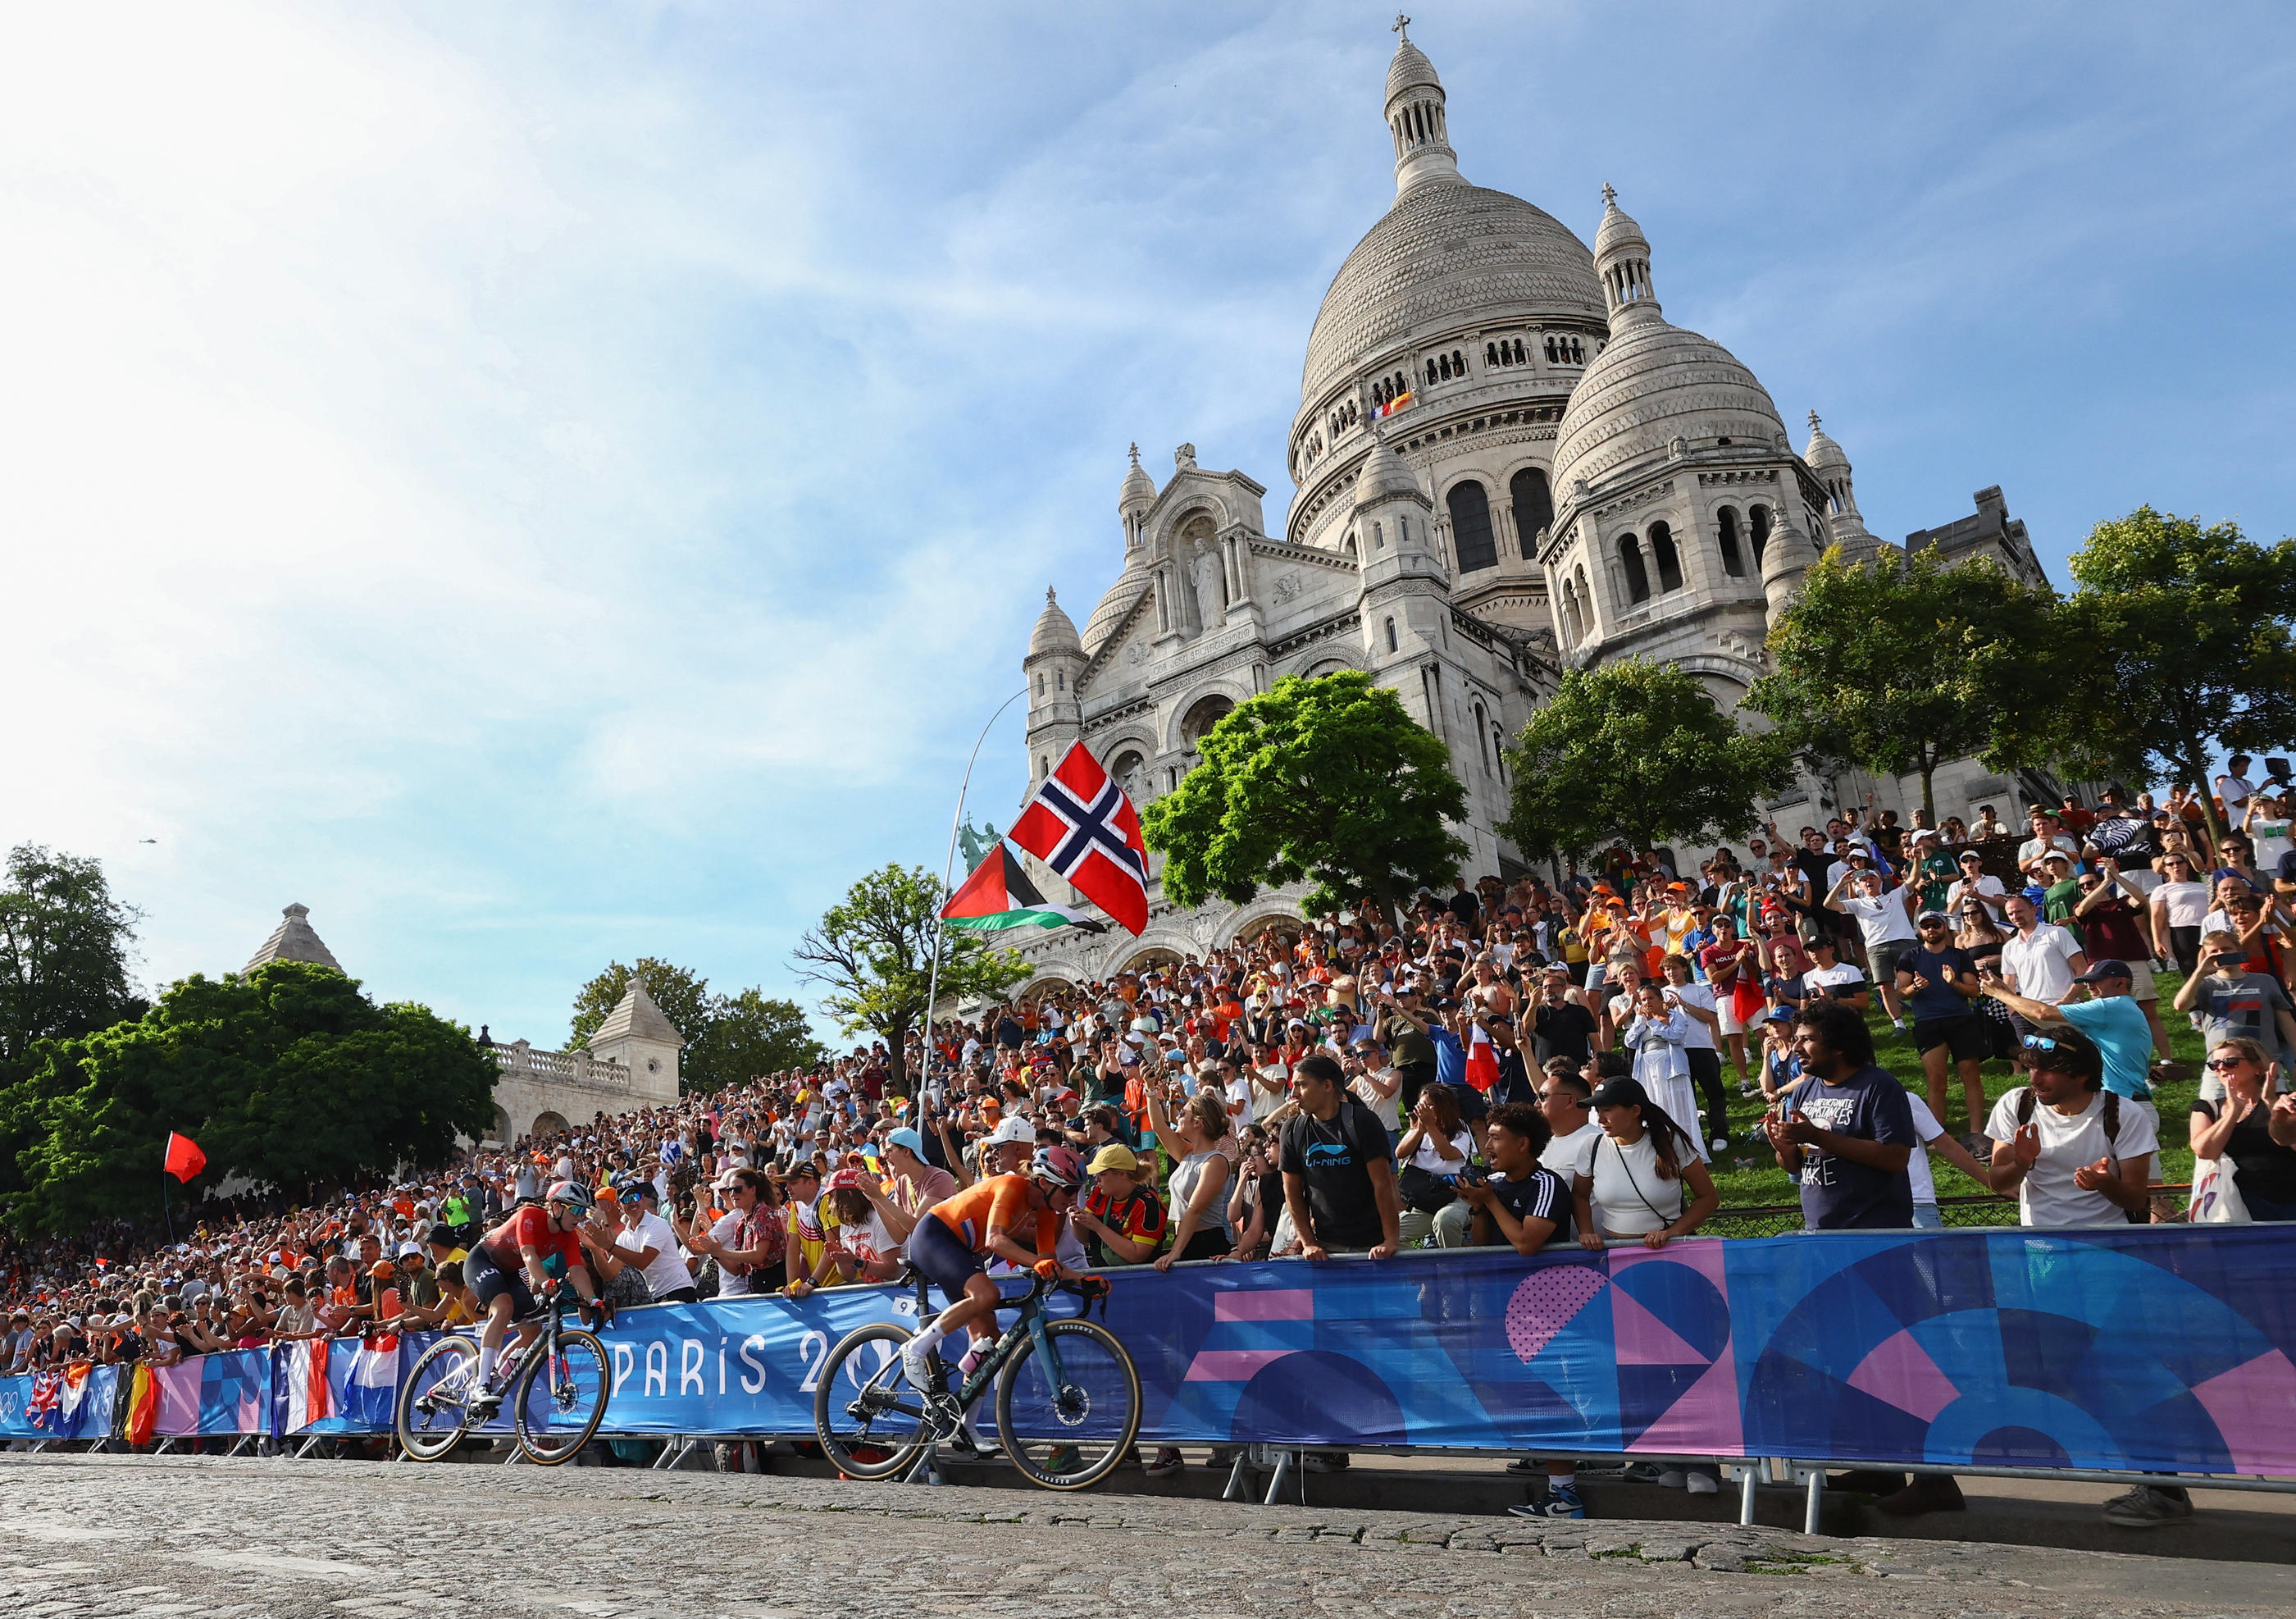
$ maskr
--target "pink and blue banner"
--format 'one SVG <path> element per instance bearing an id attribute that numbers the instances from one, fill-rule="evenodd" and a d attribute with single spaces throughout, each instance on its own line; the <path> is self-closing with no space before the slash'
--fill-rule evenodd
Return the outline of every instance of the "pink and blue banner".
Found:
<path id="1" fill-rule="evenodd" d="M 1607 1453 L 1780 1456 L 1815 1461 L 2296 1475 L 2296 1246 L 2278 1227 L 2175 1227 L 1845 1234 L 1558 1253 L 1527 1262 L 1503 1249 L 1339 1260 L 1117 1270 L 1106 1321 L 1130 1350 L 1143 1377 L 1144 1440 Z M 831 1346 L 854 1326 L 906 1319 L 906 1297 L 882 1288 L 627 1311 L 606 1338 L 615 1378 L 605 1434 L 810 1434 L 815 1392 Z M 262 1369 L 186 1364 L 162 1372 L 160 1433 L 356 1434 L 387 1432 L 398 1382 L 430 1339 L 281 1345 Z M 68 1418 L 58 1389 L 0 1379 L 0 1436 L 93 1437 L 108 1431 L 112 1371 L 91 1374 Z"/>

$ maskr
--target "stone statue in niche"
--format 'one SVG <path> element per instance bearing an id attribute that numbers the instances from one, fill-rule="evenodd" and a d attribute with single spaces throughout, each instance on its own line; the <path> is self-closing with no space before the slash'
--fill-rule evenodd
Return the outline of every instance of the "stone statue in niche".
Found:
<path id="1" fill-rule="evenodd" d="M 1224 622 L 1226 602 L 1223 565 L 1216 547 L 1199 537 L 1194 545 L 1189 571 L 1197 612 L 1197 626 L 1200 633 L 1219 626 Z"/>

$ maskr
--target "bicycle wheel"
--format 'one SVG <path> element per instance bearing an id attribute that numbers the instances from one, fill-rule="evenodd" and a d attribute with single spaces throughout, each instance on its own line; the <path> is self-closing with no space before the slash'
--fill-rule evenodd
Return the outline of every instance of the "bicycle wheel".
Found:
<path id="1" fill-rule="evenodd" d="M 476 1383 L 478 1347 L 467 1339 L 450 1335 L 437 1342 L 415 1362 L 399 1394 L 395 1414 L 395 1429 L 402 1451 L 418 1462 L 437 1461 L 450 1453 L 465 1433 L 468 1401 Z"/>
<path id="2" fill-rule="evenodd" d="M 821 1367 L 815 1389 L 815 1433 L 828 1458 L 842 1474 L 856 1479 L 871 1480 L 897 1476 L 914 1464 L 928 1426 L 923 1397 L 910 1385 L 898 1352 L 913 1335 L 907 1327 L 882 1322 L 855 1329 L 833 1347 Z"/>
<path id="3" fill-rule="evenodd" d="M 1044 1330 L 1053 1365 L 1037 1353 L 1035 1339 L 1024 1340 L 999 1377 L 996 1400 L 997 1426 L 1005 1451 L 1021 1472 L 1041 1487 L 1076 1491 L 1099 1482 L 1128 1455 L 1139 1426 L 1142 1398 L 1137 1371 L 1119 1339 L 1100 1325 L 1071 1319 L 1046 1323 Z"/>
<path id="4" fill-rule="evenodd" d="M 611 1392 L 611 1362 L 603 1343 L 590 1332 L 576 1329 L 561 1333 L 555 1354 L 548 1352 L 547 1339 L 536 1344 L 517 1381 L 512 1396 L 514 1432 L 521 1450 L 536 1465 L 554 1466 L 571 1459 L 591 1439 L 603 1421 Z"/>

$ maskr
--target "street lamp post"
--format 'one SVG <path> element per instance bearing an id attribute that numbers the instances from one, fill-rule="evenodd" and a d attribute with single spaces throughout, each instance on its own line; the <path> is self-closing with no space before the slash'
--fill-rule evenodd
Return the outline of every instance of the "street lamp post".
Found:
<path id="1" fill-rule="evenodd" d="M 944 864 L 943 889 L 950 887 L 955 853 L 972 772 L 989 730 L 1013 703 L 1027 694 L 1025 688 L 1013 694 L 992 714 L 980 734 L 968 761 L 961 785 Z M 942 925 L 937 910 L 933 922 L 933 955 L 925 1013 L 926 1036 L 922 1079 L 930 1074 L 932 1054 L 933 1026 L 941 957 Z"/>

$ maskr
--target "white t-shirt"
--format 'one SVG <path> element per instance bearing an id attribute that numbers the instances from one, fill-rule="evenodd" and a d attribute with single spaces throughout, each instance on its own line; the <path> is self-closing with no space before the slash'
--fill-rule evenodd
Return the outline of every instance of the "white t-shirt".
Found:
<path id="1" fill-rule="evenodd" d="M 1250 1070 L 1243 1070 L 1227 1084 L 1226 1091 L 1234 1125 L 1239 1128 L 1256 1121 L 1256 1094 Z"/>
<path id="2" fill-rule="evenodd" d="M 2074 975 L 2070 959 L 2081 949 L 2066 930 L 2058 925 L 2041 923 L 2029 935 L 2013 934 L 2002 947 L 2002 973 L 2021 997 L 2054 1005 L 2071 991 Z"/>
<path id="3" fill-rule="evenodd" d="M 1907 1097 L 1916 1136 L 1916 1144 L 1908 1159 L 1906 1171 L 1914 1204 L 1935 1205 L 1937 1199 L 1933 1176 L 1927 1154 L 1927 1144 L 1942 1136 L 1945 1131 L 1922 1097 L 1909 1090 Z"/>
<path id="4" fill-rule="evenodd" d="M 1855 966 L 1846 962 L 1838 961 L 1832 968 L 1811 966 L 1801 974 L 1806 991 L 1830 990 L 1841 988 L 1853 988 L 1865 985 L 1867 982 L 1863 972 Z"/>
<path id="5" fill-rule="evenodd" d="M 1989 875 L 1981 875 L 1973 881 L 1958 879 L 1948 888 L 1948 910 L 1957 913 L 1963 902 L 1972 894 L 1992 901 L 2005 900 L 2005 891 L 2000 880 Z M 1997 902 L 1988 908 L 1997 916 L 2000 908 Z"/>
<path id="6" fill-rule="evenodd" d="M 2196 927 L 2201 925 L 2210 907 L 2211 898 L 2210 887 L 2202 883 L 2189 880 L 2183 882 L 2162 882 L 2153 892 L 2152 900 L 2164 908 L 2168 925 L 2173 928 Z"/>
<path id="7" fill-rule="evenodd" d="M 1383 1127 L 1392 1133 L 1399 1130 L 1399 1084 L 1394 1093 L 1382 1097 L 1369 1081 L 1373 1076 L 1359 1077 L 1349 1089 L 1378 1117 Z M 1375 1077 L 1383 1084 L 1394 1078 L 1392 1068 L 1382 1070 Z"/>
<path id="8" fill-rule="evenodd" d="M 1684 1007 L 1696 1007 L 1710 1014 L 1717 1013 L 1717 999 L 1712 984 L 1693 982 L 1677 986 L 1668 985 L 1668 993 Z M 1715 1028 L 1693 1015 L 1685 1015 L 1690 1030 L 1682 1045 L 1685 1050 L 1717 1049 Z"/>
<path id="9" fill-rule="evenodd" d="M 724 1214 L 710 1229 L 709 1235 L 715 1242 L 738 1251 L 746 1245 L 742 1235 L 745 1221 L 743 1214 L 734 1212 Z M 719 1279 L 718 1296 L 725 1297 L 747 1295 L 754 1291 L 750 1275 L 736 1275 L 731 1268 L 721 1262 L 718 1267 Z"/>
<path id="10" fill-rule="evenodd" d="M 1423 1136 L 1407 1162 L 1411 1165 L 1439 1176 L 1455 1176 L 1469 1165 L 1472 1160 L 1473 1146 L 1472 1134 L 1463 1130 L 1450 1138 L 1449 1145 L 1458 1157 L 1447 1160 L 1439 1153 L 1432 1135 Z"/>
<path id="11" fill-rule="evenodd" d="M 680 1254 L 676 1234 L 662 1216 L 650 1212 L 644 1214 L 635 1228 L 626 1228 L 615 1235 L 615 1245 L 634 1253 L 650 1248 L 655 1251 L 655 1259 L 644 1268 L 644 1275 L 652 1296 L 659 1300 L 668 1293 L 692 1286 L 693 1279 Z"/>
<path id="12" fill-rule="evenodd" d="M 2030 1122 L 2038 1131 L 2040 1155 L 2020 1185 L 2021 1223 L 2029 1227 L 2056 1228 L 2106 1226 L 2126 1223 L 2125 1212 L 2100 1192 L 2085 1190 L 2075 1184 L 2075 1171 L 2101 1160 L 2145 1159 L 2158 1146 L 2157 1132 L 2148 1110 L 2124 1098 L 2119 1105 L 2119 1140 L 2108 1140 L 2102 1120 L 2106 1092 L 2099 1091 L 2082 1113 L 2070 1117 L 2036 1100 Z M 2019 1104 L 2029 1089 L 2020 1086 L 2005 1094 L 1992 1110 L 1985 1133 L 1996 1143 L 2010 1143 L 2019 1127 Z"/>
<path id="13" fill-rule="evenodd" d="M 1890 941 L 1913 941 L 1919 936 L 1906 910 L 1902 891 L 1894 891 L 1878 896 L 1844 895 L 1841 902 L 1845 910 L 1857 919 L 1869 949 Z"/>
<path id="14" fill-rule="evenodd" d="M 1562 1178 L 1567 1188 L 1575 1187 L 1576 1178 L 1584 1176 L 1591 1180 L 1596 1144 L 1603 1138 L 1603 1130 L 1591 1121 L 1568 1136 L 1554 1136 L 1540 1155 L 1540 1164 Z M 1603 1230 L 1603 1213 L 1598 1204 L 1594 1211 L 1594 1229 Z"/>
<path id="15" fill-rule="evenodd" d="M 1647 1130 L 1636 1143 L 1623 1147 L 1605 1136 L 1597 1145 L 1593 1155 L 1594 1199 L 1601 1207 L 1603 1229 L 1623 1236 L 1642 1235 L 1663 1229 L 1681 1215 L 1684 1195 L 1682 1179 L 1660 1179 L 1653 1138 Z"/>

